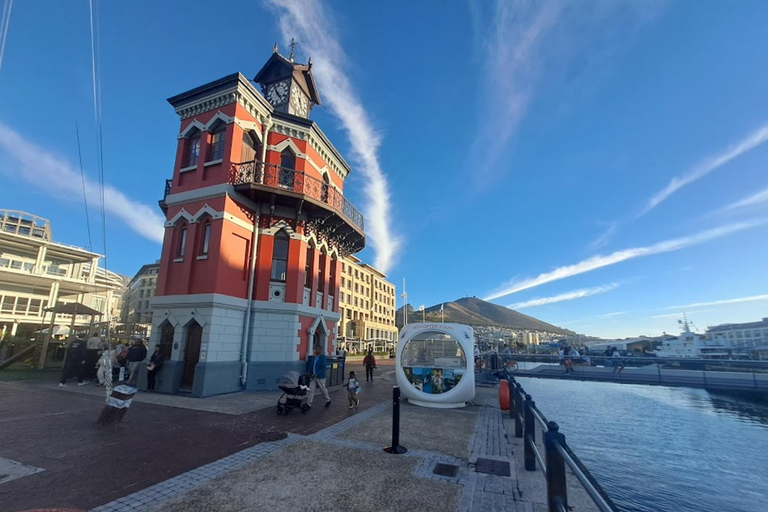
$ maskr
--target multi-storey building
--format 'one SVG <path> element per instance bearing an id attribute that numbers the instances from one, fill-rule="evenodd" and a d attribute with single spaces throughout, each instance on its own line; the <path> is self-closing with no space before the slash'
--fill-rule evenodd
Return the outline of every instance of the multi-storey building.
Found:
<path id="1" fill-rule="evenodd" d="M 329 354 L 335 346 L 338 319 L 341 258 L 364 248 L 364 218 L 343 195 L 344 182 L 351 168 L 309 115 L 311 107 L 321 102 L 310 67 L 278 54 L 276 46 L 270 58 L 257 74 L 252 82 L 238 72 L 168 99 L 181 119 L 173 177 L 166 182 L 165 197 L 159 202 L 167 218 L 155 297 L 149 300 L 153 313 L 151 342 L 160 344 L 169 357 L 157 377 L 157 390 L 167 392 L 190 391 L 195 397 L 248 389 L 275 389 L 279 377 L 287 371 L 301 370 L 314 346 Z"/>
<path id="2" fill-rule="evenodd" d="M 150 306 L 150 299 L 155 295 L 159 266 L 159 261 L 152 264 L 145 264 L 130 281 L 122 298 L 122 304 L 121 319 L 125 333 L 147 336 L 151 333 L 152 313 Z"/>
<path id="3" fill-rule="evenodd" d="M 735 352 L 756 353 L 762 354 L 768 352 L 768 316 L 760 321 L 754 322 L 725 324 L 709 327 L 706 332 L 706 336 L 708 340 L 723 342 Z"/>
<path id="4" fill-rule="evenodd" d="M 341 327 L 338 334 L 348 341 L 360 341 L 364 344 L 382 342 L 384 346 L 397 341 L 398 330 L 395 324 L 395 287 L 385 279 L 386 275 L 351 255 L 342 260 L 342 272 L 340 284 L 340 301 Z"/>
<path id="5" fill-rule="evenodd" d="M 50 224 L 48 220 L 20 211 L 0 210 L 0 333 L 28 337 L 48 326 L 50 315 L 45 315 L 45 309 L 57 304 L 76 302 L 84 304 L 102 313 L 102 324 L 107 320 L 115 321 L 119 312 L 120 291 L 127 281 L 123 276 L 98 267 L 101 255 L 79 248 L 52 241 Z M 77 315 L 74 326 L 81 328 L 90 326 L 91 317 Z M 71 316 L 58 314 L 56 322 L 67 329 L 71 324 Z"/>

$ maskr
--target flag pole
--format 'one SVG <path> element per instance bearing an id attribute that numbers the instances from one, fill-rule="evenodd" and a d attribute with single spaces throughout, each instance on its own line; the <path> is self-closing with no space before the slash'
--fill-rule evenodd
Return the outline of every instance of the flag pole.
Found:
<path id="1" fill-rule="evenodd" d="M 441 304 L 441 323 L 444 323 L 444 304 L 445 303 Z"/>

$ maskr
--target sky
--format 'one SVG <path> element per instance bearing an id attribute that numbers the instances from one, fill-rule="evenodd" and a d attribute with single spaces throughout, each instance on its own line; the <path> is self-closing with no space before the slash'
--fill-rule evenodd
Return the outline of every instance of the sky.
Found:
<path id="1" fill-rule="evenodd" d="M 344 186 L 346 195 L 366 216 L 367 248 L 358 256 L 384 270 L 400 292 L 405 278 L 409 303 L 428 306 L 468 296 L 479 297 L 586 335 L 620 337 L 675 332 L 683 312 L 701 332 L 710 325 L 768 318 L 768 39 L 766 2 L 598 1 L 583 2 L 503 0 L 453 2 L 233 1 L 177 1 L 93 2 L 97 78 L 94 82 L 89 1 L 14 2 L 5 33 L 0 23 L 0 208 L 22 210 L 50 219 L 54 240 L 106 253 L 108 269 L 131 276 L 143 265 L 160 257 L 163 216 L 156 204 L 173 169 L 179 119 L 165 99 L 236 71 L 252 78 L 269 57 L 275 41 L 286 54 L 288 40 L 296 38 L 298 61 L 311 57 L 323 104 L 310 115 L 354 168 Z M 103 162 L 104 217 L 101 210 L 100 158 Z"/>

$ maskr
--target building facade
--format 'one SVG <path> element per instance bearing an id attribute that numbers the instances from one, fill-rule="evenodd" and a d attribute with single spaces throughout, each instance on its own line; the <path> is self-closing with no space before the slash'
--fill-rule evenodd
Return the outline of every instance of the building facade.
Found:
<path id="1" fill-rule="evenodd" d="M 144 265 L 129 282 L 122 297 L 122 309 L 121 313 L 122 331 L 127 334 L 149 336 L 151 332 L 152 318 L 152 311 L 150 307 L 150 300 L 155 294 L 160 261 L 151 264 Z"/>
<path id="2" fill-rule="evenodd" d="M 725 324 L 709 327 L 706 332 L 707 339 L 714 341 L 721 342 L 730 347 L 734 353 L 745 353 L 754 357 L 758 357 L 762 358 L 768 355 L 768 317 L 764 317 L 761 321 L 743 323 Z"/>
<path id="3" fill-rule="evenodd" d="M 388 346 L 396 342 L 398 338 L 398 330 L 395 324 L 395 286 L 386 280 L 386 275 L 352 255 L 343 259 L 339 293 L 340 299 L 340 323 L 339 336 L 343 338 L 347 349 L 355 347 L 359 349 L 367 345 Z"/>
<path id="4" fill-rule="evenodd" d="M 280 55 L 276 48 L 252 82 L 238 72 L 168 99 L 180 117 L 175 168 L 160 205 L 166 215 L 165 234 L 155 296 L 149 300 L 153 316 L 151 342 L 161 345 L 168 359 L 157 378 L 157 390 L 168 392 L 187 391 L 197 397 L 248 389 L 275 389 L 279 377 L 287 371 L 300 370 L 315 345 L 328 354 L 334 349 L 339 318 L 339 288 L 342 258 L 364 248 L 364 218 L 343 195 L 344 182 L 350 171 L 349 165 L 309 116 L 311 108 L 320 102 L 310 64 L 302 65 Z"/>
<path id="5" fill-rule="evenodd" d="M 121 292 L 127 281 L 123 276 L 98 267 L 100 255 L 87 250 L 52 241 L 50 224 L 48 220 L 20 211 L 0 210 L 0 339 L 8 334 L 32 339 L 40 331 L 49 327 L 50 315 L 45 315 L 45 309 L 57 304 L 78 302 L 102 312 L 102 323 L 117 321 L 120 309 L 119 305 Z M 56 322 L 60 329 L 68 330 L 72 320 L 70 315 L 57 315 Z M 88 316 L 76 316 L 75 328 L 89 327 L 91 320 Z"/>

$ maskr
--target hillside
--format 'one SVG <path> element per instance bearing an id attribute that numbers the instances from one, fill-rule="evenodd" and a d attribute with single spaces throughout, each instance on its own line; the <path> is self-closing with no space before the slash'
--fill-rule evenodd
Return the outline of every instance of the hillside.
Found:
<path id="1" fill-rule="evenodd" d="M 473 326 L 493 326 L 519 330 L 526 330 L 564 334 L 572 333 L 571 331 L 552 325 L 514 310 L 472 297 L 467 297 L 451 302 L 444 303 L 444 321 L 449 322 L 465 324 Z M 441 321 L 440 304 L 426 308 L 426 321 Z M 409 303 L 409 313 L 408 317 L 409 323 L 422 321 L 422 312 L 414 310 Z M 398 328 L 402 328 L 403 312 L 401 306 L 396 315 L 396 323 Z"/>

